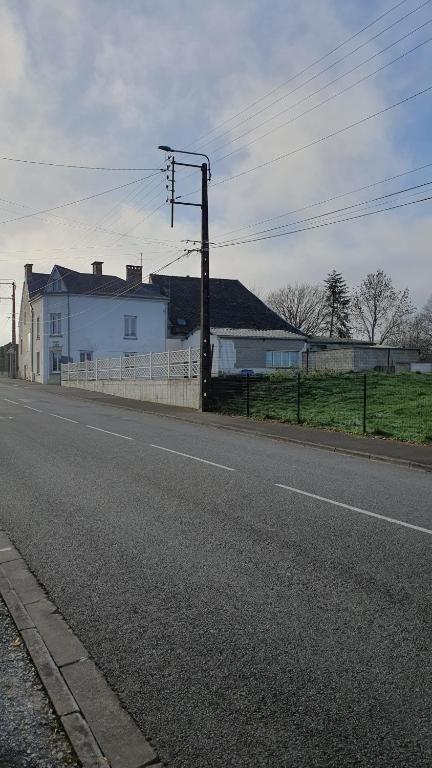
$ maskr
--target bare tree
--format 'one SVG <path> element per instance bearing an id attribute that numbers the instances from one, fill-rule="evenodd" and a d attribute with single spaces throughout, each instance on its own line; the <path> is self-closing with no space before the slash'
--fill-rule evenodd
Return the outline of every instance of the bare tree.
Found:
<path id="1" fill-rule="evenodd" d="M 408 287 L 399 291 L 394 288 L 392 280 L 381 268 L 374 273 L 369 273 L 353 294 L 351 306 L 352 312 L 352 322 L 357 332 L 368 339 L 372 343 L 384 343 L 394 336 L 401 332 L 414 313 L 414 308 L 411 303 Z"/>
<path id="2" fill-rule="evenodd" d="M 268 296 L 266 302 L 272 309 L 292 325 L 309 335 L 316 335 L 324 332 L 328 322 L 327 317 L 328 313 L 324 290 L 321 286 L 304 283 L 300 284 L 296 283 L 271 292 Z"/>
<path id="3" fill-rule="evenodd" d="M 429 358 L 432 354 L 432 296 L 423 308 L 412 317 L 409 318 L 405 324 L 390 335 L 388 341 L 394 344 L 405 347 L 419 349 L 421 358 Z"/>

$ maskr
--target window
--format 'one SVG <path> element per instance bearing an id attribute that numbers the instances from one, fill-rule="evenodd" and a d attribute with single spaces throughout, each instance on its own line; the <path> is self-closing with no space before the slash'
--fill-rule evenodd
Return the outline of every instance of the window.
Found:
<path id="1" fill-rule="evenodd" d="M 40 339 L 40 317 L 37 317 L 36 322 L 36 338 L 39 339 Z"/>
<path id="2" fill-rule="evenodd" d="M 125 352 L 124 355 L 124 357 L 135 357 L 137 353 L 135 352 Z"/>
<path id="3" fill-rule="evenodd" d="M 36 372 L 39 376 L 40 372 L 40 354 L 39 350 L 36 354 Z"/>
<path id="4" fill-rule="evenodd" d="M 51 290 L 54 292 L 60 292 L 62 289 L 62 283 L 61 279 L 56 279 L 52 281 L 52 286 Z"/>
<path id="5" fill-rule="evenodd" d="M 24 339 L 20 338 L 20 353 L 22 356 L 23 352 L 23 340 Z"/>
<path id="6" fill-rule="evenodd" d="M 58 373 L 60 372 L 61 360 L 61 351 L 52 351 L 50 354 L 50 369 L 51 373 Z"/>
<path id="7" fill-rule="evenodd" d="M 61 313 L 50 313 L 50 335 L 54 336 L 61 335 Z"/>
<path id="8" fill-rule="evenodd" d="M 137 316 L 133 316 L 125 315 L 124 318 L 124 338 L 136 338 L 137 336 L 136 332 L 137 324 Z"/>
<path id="9" fill-rule="evenodd" d="M 299 353 L 291 351 L 266 351 L 266 367 L 274 368 L 278 368 L 299 367 Z"/>
<path id="10" fill-rule="evenodd" d="M 93 352 L 91 351 L 80 351 L 79 355 L 80 359 L 79 361 L 82 363 L 88 361 L 92 361 L 93 359 Z"/>
<path id="11" fill-rule="evenodd" d="M 27 322 L 27 314 L 25 310 L 24 315 L 24 324 L 28 323 Z"/>

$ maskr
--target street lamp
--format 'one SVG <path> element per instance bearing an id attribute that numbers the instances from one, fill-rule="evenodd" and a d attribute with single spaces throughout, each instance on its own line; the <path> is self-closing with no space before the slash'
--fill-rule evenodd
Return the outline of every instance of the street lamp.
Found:
<path id="1" fill-rule="evenodd" d="M 206 158 L 207 162 L 200 165 L 189 163 L 177 162 L 173 156 L 171 166 L 172 170 L 171 181 L 171 226 L 173 226 L 173 219 L 174 205 L 183 205 L 201 207 L 201 279 L 200 302 L 200 409 L 203 411 L 207 410 L 210 397 L 211 375 L 210 319 L 209 308 L 209 234 L 208 211 L 208 182 L 211 178 L 210 159 L 206 154 L 184 150 L 174 149 L 166 145 L 159 145 L 159 149 L 173 154 L 178 153 L 197 156 Z M 174 198 L 174 174 L 176 165 L 201 169 L 202 187 L 202 198 L 200 204 L 183 202 Z"/>

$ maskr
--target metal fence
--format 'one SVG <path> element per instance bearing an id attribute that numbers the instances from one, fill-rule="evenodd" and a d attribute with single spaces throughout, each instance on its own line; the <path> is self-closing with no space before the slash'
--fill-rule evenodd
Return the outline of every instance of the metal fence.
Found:
<path id="1" fill-rule="evenodd" d="M 141 355 L 134 355 L 99 359 L 83 362 L 62 364 L 61 369 L 62 381 L 129 380 L 144 379 L 172 379 L 195 378 L 199 375 L 199 349 L 189 348 L 184 350 L 178 350 L 159 353 L 149 353 Z"/>
<path id="2" fill-rule="evenodd" d="M 432 442 L 432 374 L 403 373 L 393 374 L 369 372 L 336 374 L 324 373 L 294 373 L 290 375 L 227 377 L 212 380 L 211 410 L 224 413 L 248 416 L 259 419 L 275 419 L 281 421 L 307 424 L 327 428 L 420 442 Z"/>

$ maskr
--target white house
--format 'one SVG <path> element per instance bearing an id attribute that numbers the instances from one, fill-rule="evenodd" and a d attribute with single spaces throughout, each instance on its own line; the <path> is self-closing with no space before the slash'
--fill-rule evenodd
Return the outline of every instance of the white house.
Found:
<path id="1" fill-rule="evenodd" d="M 21 378 L 42 383 L 59 383 L 61 363 L 166 350 L 168 299 L 161 294 L 157 286 L 142 283 L 142 267 L 126 265 L 126 279 L 102 273 L 102 262 L 94 261 L 92 273 L 82 273 L 55 264 L 50 274 L 33 272 L 31 263 L 26 265 L 19 321 L 19 374 Z"/>

